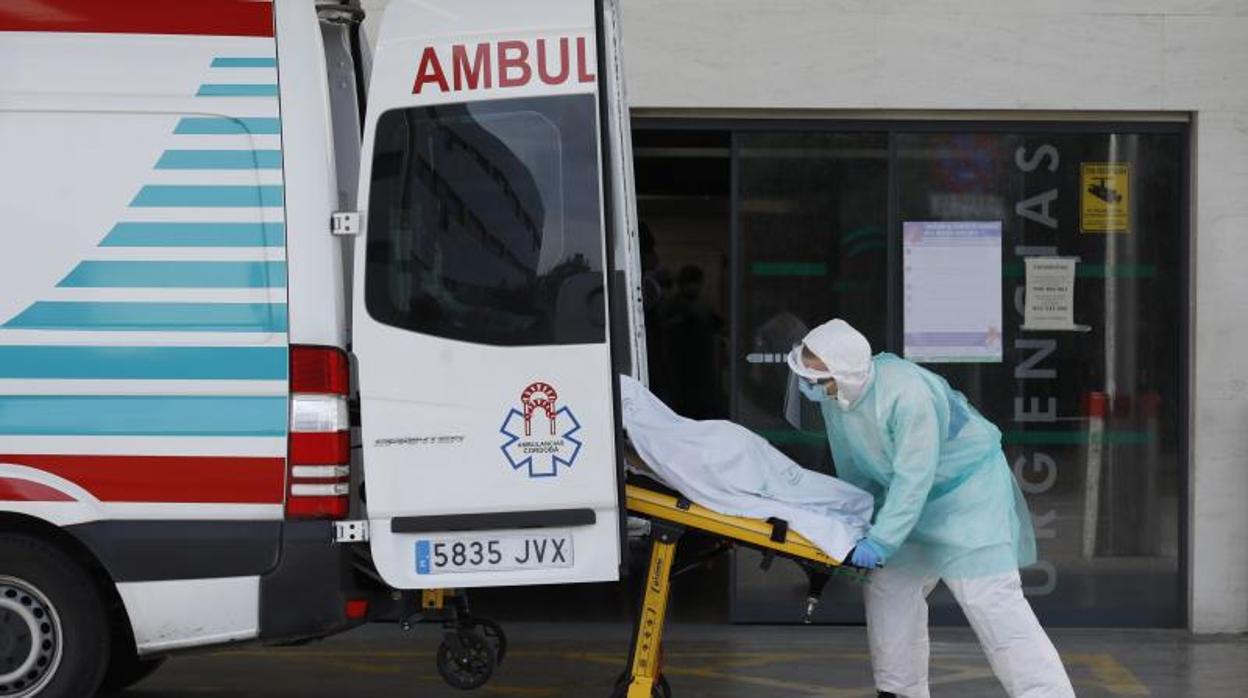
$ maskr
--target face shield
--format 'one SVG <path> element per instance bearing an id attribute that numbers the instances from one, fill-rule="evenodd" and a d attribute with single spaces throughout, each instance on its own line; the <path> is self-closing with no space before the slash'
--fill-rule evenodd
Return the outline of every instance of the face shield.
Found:
<path id="1" fill-rule="evenodd" d="M 820 404 L 809 399 L 802 393 L 802 381 L 809 383 L 833 377 L 830 372 L 817 371 L 804 365 L 801 360 L 803 345 L 799 342 L 793 346 L 785 360 L 789 368 L 784 405 L 784 414 L 786 422 L 799 431 L 816 433 L 822 435 L 825 428 Z"/>

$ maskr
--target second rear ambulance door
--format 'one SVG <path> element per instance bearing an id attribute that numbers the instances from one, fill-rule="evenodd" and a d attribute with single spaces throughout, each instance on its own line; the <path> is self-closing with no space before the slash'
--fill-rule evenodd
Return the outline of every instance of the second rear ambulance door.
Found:
<path id="1" fill-rule="evenodd" d="M 468 587 L 616 580 L 620 561 L 619 508 L 611 352 L 604 283 L 607 265 L 595 2 L 591 0 L 393 0 L 384 11 L 370 84 L 359 195 L 364 224 L 355 255 L 352 344 L 359 364 L 366 500 L 374 561 L 385 581 L 398 588 Z"/>

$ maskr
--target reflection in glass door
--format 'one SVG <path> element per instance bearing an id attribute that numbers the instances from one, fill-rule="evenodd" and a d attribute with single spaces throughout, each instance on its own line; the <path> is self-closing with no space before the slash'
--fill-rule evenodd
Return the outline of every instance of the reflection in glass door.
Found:
<path id="1" fill-rule="evenodd" d="M 887 134 L 843 134 L 812 132 L 738 133 L 735 146 L 737 238 L 737 313 L 734 318 L 734 420 L 762 435 L 804 467 L 832 474 L 833 467 L 823 431 L 797 431 L 784 420 L 784 403 L 788 372 L 783 357 L 811 328 L 832 317 L 843 317 L 860 329 L 875 346 L 883 347 L 887 336 Z M 790 564 L 778 564 L 766 572 L 759 568 L 760 557 L 750 551 L 737 551 L 733 619 L 795 621 L 801 618 L 806 592 L 805 575 Z M 855 589 L 834 584 L 829 587 L 819 620 L 853 620 L 860 601 Z"/>
<path id="2" fill-rule="evenodd" d="M 1001 221 L 1003 225 L 1004 359 L 999 363 L 948 363 L 927 366 L 947 378 L 1002 429 L 1006 454 L 1030 503 L 1040 545 L 1040 563 L 1023 575 L 1033 604 L 1048 623 L 1167 626 L 1182 625 L 1183 594 L 1180 561 L 1182 444 L 1184 437 L 1185 235 L 1182 133 L 1089 128 L 1077 133 L 1039 130 L 1024 133 L 951 131 L 896 135 L 899 221 Z M 1057 330 L 1023 330 L 1026 258 L 1075 258 L 1074 327 Z"/>
<path id="3" fill-rule="evenodd" d="M 843 317 L 863 331 L 877 351 L 904 353 L 902 227 L 907 222 L 999 222 L 1003 360 L 989 363 L 926 364 L 946 377 L 1003 431 L 1005 452 L 1030 502 L 1042 562 L 1023 574 L 1030 597 L 1044 623 L 1180 627 L 1184 622 L 1184 555 L 1186 452 L 1187 127 L 1183 124 L 871 123 L 736 121 L 709 129 L 706 124 L 653 120 L 638 130 L 639 211 L 657 227 L 658 250 L 673 264 L 699 263 L 706 271 L 698 296 L 724 324 L 714 326 L 712 343 L 688 355 L 708 357 L 714 380 L 694 393 L 712 399 L 677 411 L 724 415 L 754 430 L 806 467 L 834 473 L 823 432 L 794 430 L 784 419 L 785 353 L 810 327 L 831 317 Z M 786 561 L 761 572 L 757 553 L 737 550 L 731 564 L 695 577 L 685 601 L 739 622 L 795 622 L 803 617 L 806 575 Z M 1077 257 L 1072 303 L 1077 330 L 1022 330 L 1027 257 Z M 815 621 L 861 622 L 861 592 L 855 583 L 833 580 Z M 945 591 L 931 598 L 933 622 L 952 622 L 960 615 Z M 669 332 L 650 345 L 668 353 L 683 342 Z M 689 382 L 687 371 L 667 373 Z"/>

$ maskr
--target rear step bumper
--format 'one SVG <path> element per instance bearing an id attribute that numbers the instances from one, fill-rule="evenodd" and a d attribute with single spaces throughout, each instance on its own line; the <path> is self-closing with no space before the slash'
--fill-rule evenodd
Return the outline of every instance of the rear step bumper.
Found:
<path id="1" fill-rule="evenodd" d="M 347 602 L 353 600 L 373 600 L 379 591 L 361 588 L 353 567 L 352 546 L 334 543 L 334 522 L 318 520 L 284 522 L 280 555 L 277 566 L 260 578 L 260 621 L 259 640 L 266 644 L 291 644 L 325 637 L 351 628 L 365 622 L 368 618 L 352 619 L 347 617 Z"/>

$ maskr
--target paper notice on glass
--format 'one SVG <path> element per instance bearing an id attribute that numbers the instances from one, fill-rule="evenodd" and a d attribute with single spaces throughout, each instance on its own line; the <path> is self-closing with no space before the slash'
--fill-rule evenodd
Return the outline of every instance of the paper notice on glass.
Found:
<path id="1" fill-rule="evenodd" d="M 1002 362 L 1002 225 L 1000 221 L 965 221 L 961 222 L 907 222 L 903 223 L 904 307 L 904 356 L 914 361 L 930 363 L 970 362 Z"/>
<path id="2" fill-rule="evenodd" d="M 1074 323 L 1073 311 L 1076 258 L 1032 257 L 1025 259 L 1025 302 L 1023 330 L 1078 331 L 1086 329 Z"/>

